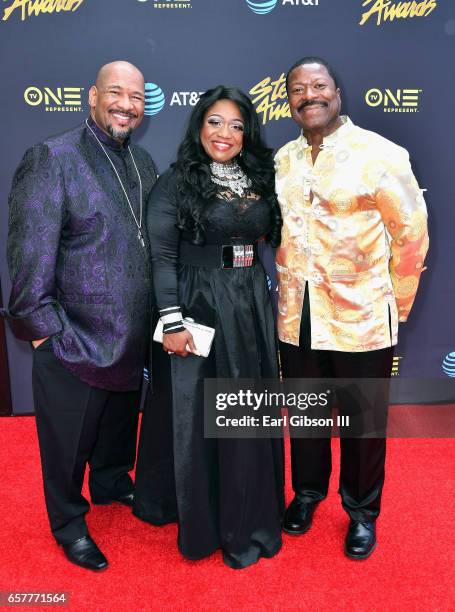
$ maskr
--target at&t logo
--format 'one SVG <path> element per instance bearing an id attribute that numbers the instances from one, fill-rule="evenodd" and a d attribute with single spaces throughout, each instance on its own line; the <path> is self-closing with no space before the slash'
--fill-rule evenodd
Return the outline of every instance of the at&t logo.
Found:
<path id="1" fill-rule="evenodd" d="M 420 97 L 423 89 L 398 89 L 394 90 L 388 89 L 383 90 L 376 88 L 370 88 L 365 95 L 365 100 L 368 106 L 375 108 L 376 107 L 382 108 L 383 112 L 415 113 L 419 111 Z"/>
<path id="2" fill-rule="evenodd" d="M 52 89 L 48 87 L 41 88 L 34 86 L 29 86 L 24 93 L 24 100 L 30 106 L 38 107 L 44 105 L 46 111 L 55 112 L 63 111 L 82 112 L 82 92 L 85 88 L 77 87 L 57 87 Z"/>
<path id="3" fill-rule="evenodd" d="M 172 96 L 170 106 L 175 106 L 173 105 L 182 106 L 195 106 L 199 100 L 200 96 L 205 92 L 201 91 L 181 91 L 179 92 L 175 91 Z"/>
<path id="4" fill-rule="evenodd" d="M 158 113 L 163 109 L 165 102 L 165 96 L 161 88 L 157 85 L 153 83 L 149 82 L 145 84 L 145 97 L 144 114 L 147 116 L 152 116 Z"/>
<path id="5" fill-rule="evenodd" d="M 455 378 L 455 351 L 448 353 L 444 359 L 442 365 L 442 369 L 447 376 Z"/>
<path id="6" fill-rule="evenodd" d="M 257 1 L 250 0 L 246 0 L 248 6 L 254 13 L 259 14 L 266 14 L 271 12 L 275 7 L 277 3 L 277 0 L 255 0 Z"/>
<path id="7" fill-rule="evenodd" d="M 301 6 L 318 6 L 319 4 L 319 0 L 282 0 L 282 5 Z"/>
<path id="8" fill-rule="evenodd" d="M 246 0 L 248 7 L 255 13 L 260 15 L 270 13 L 274 9 L 278 2 L 278 0 Z M 319 6 L 319 0 L 281 0 L 281 5 L 284 6 L 288 5 L 291 6 Z"/>

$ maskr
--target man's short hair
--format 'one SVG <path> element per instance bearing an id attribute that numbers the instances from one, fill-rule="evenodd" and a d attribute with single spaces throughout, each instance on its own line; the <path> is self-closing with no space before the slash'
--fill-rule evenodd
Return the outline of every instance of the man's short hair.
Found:
<path id="1" fill-rule="evenodd" d="M 336 88 L 340 87 L 339 86 L 338 78 L 333 68 L 327 61 L 322 58 L 315 56 L 305 56 L 294 63 L 290 68 L 287 73 L 286 78 L 286 90 L 288 90 L 288 83 L 291 73 L 297 68 L 303 65 L 310 64 L 317 64 L 321 65 L 325 67 L 328 73 L 334 82 Z"/>

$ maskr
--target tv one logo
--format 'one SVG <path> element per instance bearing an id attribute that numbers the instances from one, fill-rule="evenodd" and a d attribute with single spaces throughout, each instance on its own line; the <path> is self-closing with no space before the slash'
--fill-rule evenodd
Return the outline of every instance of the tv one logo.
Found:
<path id="1" fill-rule="evenodd" d="M 420 100 L 422 89 L 395 89 L 397 90 L 386 89 L 382 90 L 377 88 L 370 88 L 365 95 L 365 100 L 368 106 L 375 108 L 382 108 L 383 112 L 396 113 L 396 112 L 405 113 L 415 113 L 419 112 Z"/>
<path id="2" fill-rule="evenodd" d="M 77 87 L 58 87 L 54 88 L 46 87 L 41 88 L 34 86 L 29 86 L 24 93 L 24 99 L 27 104 L 34 107 L 43 106 L 46 111 L 55 112 L 63 111 L 82 112 L 82 93 L 85 88 Z"/>
<path id="3" fill-rule="evenodd" d="M 403 358 L 402 356 L 394 356 L 393 358 L 391 374 L 392 377 L 399 376 L 400 374 L 400 363 Z"/>
<path id="4" fill-rule="evenodd" d="M 278 3 L 278 0 L 246 0 L 246 3 L 251 10 L 255 13 L 261 15 L 270 13 L 274 9 Z M 281 0 L 281 6 L 319 6 L 319 0 Z"/>
<path id="5" fill-rule="evenodd" d="M 152 4 L 154 8 L 161 9 L 191 9 L 192 5 L 191 0 L 152 0 L 153 4 Z M 137 0 L 142 3 L 150 1 L 148 0 Z"/>

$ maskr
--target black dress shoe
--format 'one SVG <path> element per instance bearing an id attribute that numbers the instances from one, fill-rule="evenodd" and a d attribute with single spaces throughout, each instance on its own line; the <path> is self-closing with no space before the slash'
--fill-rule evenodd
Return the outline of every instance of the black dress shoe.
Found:
<path id="1" fill-rule="evenodd" d="M 356 559 L 366 559 L 372 554 L 376 546 L 375 523 L 369 522 L 351 521 L 348 530 L 345 542 L 345 553 L 349 558 Z"/>
<path id="2" fill-rule="evenodd" d="M 306 533 L 310 528 L 312 524 L 313 515 L 318 502 L 311 503 L 302 501 L 296 496 L 292 501 L 285 513 L 283 521 L 283 530 L 290 534 L 298 535 Z"/>
<path id="3" fill-rule="evenodd" d="M 96 505 L 109 505 L 114 502 L 117 502 L 126 506 L 132 507 L 134 502 L 134 491 L 126 494 L 110 498 L 97 498 L 92 497 L 92 502 Z"/>
<path id="4" fill-rule="evenodd" d="M 81 567 L 96 571 L 100 571 L 106 569 L 108 566 L 108 561 L 90 536 L 88 535 L 68 544 L 63 544 L 62 547 L 67 558 L 71 562 Z"/>

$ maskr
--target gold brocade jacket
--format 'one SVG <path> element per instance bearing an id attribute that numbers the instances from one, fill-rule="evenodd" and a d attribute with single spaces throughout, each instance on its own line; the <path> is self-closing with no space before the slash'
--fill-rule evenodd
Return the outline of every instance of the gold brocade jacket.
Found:
<path id="1" fill-rule="evenodd" d="M 407 151 L 375 133 L 355 126 L 348 117 L 342 117 L 343 124 L 324 140 L 314 166 L 311 157 L 311 147 L 303 135 L 281 147 L 276 156 L 276 189 L 283 217 L 282 243 L 277 252 L 277 268 L 279 285 L 278 330 L 281 341 L 298 346 L 302 307 L 307 282 L 311 307 L 311 345 L 313 349 L 359 352 L 381 349 L 397 343 L 398 321 L 406 321 L 414 300 L 428 247 L 427 216 L 425 202 L 411 169 Z"/>

